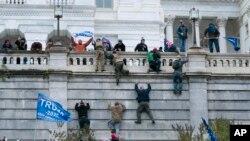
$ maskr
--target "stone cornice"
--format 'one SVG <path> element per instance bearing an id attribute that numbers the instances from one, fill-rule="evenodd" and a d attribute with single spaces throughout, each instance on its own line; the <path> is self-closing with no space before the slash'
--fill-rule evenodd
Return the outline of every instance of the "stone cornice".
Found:
<path id="1" fill-rule="evenodd" d="M 24 5 L 18 6 L 6 6 L 0 5 L 0 16 L 39 16 L 50 16 L 54 17 L 54 10 L 52 6 L 22 6 Z M 64 8 L 63 12 L 63 16 L 68 17 L 94 17 L 95 12 L 93 7 L 87 6 L 78 6 L 74 7 L 72 6 L 68 6 Z"/>

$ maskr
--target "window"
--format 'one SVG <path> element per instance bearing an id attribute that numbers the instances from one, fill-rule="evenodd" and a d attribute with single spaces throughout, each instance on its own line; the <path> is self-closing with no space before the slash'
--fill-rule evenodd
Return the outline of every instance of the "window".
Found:
<path id="1" fill-rule="evenodd" d="M 112 8 L 112 3 L 113 5 L 112 0 L 96 0 L 96 7 L 99 8 Z"/>

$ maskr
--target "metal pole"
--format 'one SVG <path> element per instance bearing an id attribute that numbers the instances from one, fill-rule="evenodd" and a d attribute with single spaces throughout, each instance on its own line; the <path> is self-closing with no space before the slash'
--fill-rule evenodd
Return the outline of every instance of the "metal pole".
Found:
<path id="1" fill-rule="evenodd" d="M 193 46 L 195 46 L 196 48 L 197 44 L 196 39 L 196 34 L 195 23 L 195 19 L 193 19 L 193 25 L 194 31 L 193 29 L 194 33 Z"/>
<path id="2" fill-rule="evenodd" d="M 60 33 L 60 26 L 59 22 L 61 22 L 59 20 L 61 19 L 59 18 L 61 17 L 57 16 L 57 37 L 59 41 Z"/>

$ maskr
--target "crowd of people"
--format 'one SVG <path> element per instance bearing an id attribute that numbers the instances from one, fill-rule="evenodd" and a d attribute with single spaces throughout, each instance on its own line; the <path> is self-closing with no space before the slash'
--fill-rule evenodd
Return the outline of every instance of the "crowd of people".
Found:
<path id="1" fill-rule="evenodd" d="M 160 52 L 185 52 L 187 51 L 186 42 L 188 38 L 188 33 L 189 31 L 187 26 L 185 25 L 183 20 L 179 20 L 180 25 L 179 25 L 176 30 L 176 34 L 178 37 L 178 49 L 177 50 L 177 46 L 171 41 L 166 40 L 168 39 L 164 39 L 164 49 L 162 46 L 156 49 Z M 213 54 L 213 44 L 214 44 L 216 52 L 220 52 L 219 41 L 218 41 L 220 34 L 219 30 L 218 29 L 215 24 L 211 23 L 209 23 L 208 27 L 205 29 L 203 37 L 208 40 L 209 51 Z M 96 41 L 95 41 L 91 38 L 85 42 L 84 42 L 80 39 L 76 42 L 72 36 L 70 40 L 69 50 L 81 53 L 87 51 L 87 46 L 92 42 L 92 46 L 96 46 L 95 50 L 101 48 L 97 48 L 101 45 L 97 43 L 97 46 L 96 45 Z M 24 37 L 20 37 L 15 41 L 15 45 L 12 45 L 10 40 L 8 39 L 4 40 L 4 42 L 0 49 L 1 50 L 27 50 L 27 45 L 26 40 Z M 113 47 L 112 46 L 108 39 L 102 40 L 99 38 L 102 42 L 102 44 L 104 51 L 126 51 L 126 47 L 122 40 L 120 39 L 119 39 L 117 44 Z M 142 38 L 140 42 L 136 46 L 134 50 L 136 52 L 148 52 L 149 50 L 144 38 Z M 39 42 L 34 42 L 31 46 L 31 51 L 42 51 L 42 44 Z M 53 40 L 49 39 L 47 42 L 45 50 L 49 50 L 54 44 Z M 100 56 L 100 51 L 99 54 Z"/>

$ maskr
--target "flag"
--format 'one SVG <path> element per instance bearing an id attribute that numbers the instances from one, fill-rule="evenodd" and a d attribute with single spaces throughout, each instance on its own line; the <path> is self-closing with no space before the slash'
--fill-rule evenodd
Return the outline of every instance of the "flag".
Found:
<path id="1" fill-rule="evenodd" d="M 88 37 L 92 37 L 93 36 L 93 32 L 89 31 L 84 31 L 82 32 L 76 33 L 72 36 L 75 38 L 80 37 L 78 36 Z"/>
<path id="2" fill-rule="evenodd" d="M 235 51 L 241 50 L 240 49 L 238 46 L 238 38 L 234 37 L 224 37 L 226 40 L 233 44 L 234 48 Z"/>
<path id="3" fill-rule="evenodd" d="M 40 93 L 38 94 L 37 105 L 37 117 L 35 117 L 39 120 L 44 120 L 54 122 L 66 122 L 71 121 L 70 115 L 72 115 L 67 110 L 63 109 L 62 105 L 55 101 L 54 101 L 46 96 Z"/>
<path id="4" fill-rule="evenodd" d="M 111 44 L 110 40 L 104 37 L 103 36 L 101 40 L 103 41 L 101 42 L 105 42 Z"/>
<path id="5" fill-rule="evenodd" d="M 202 117 L 203 123 L 205 126 L 210 137 L 210 140 L 213 141 L 218 141 L 216 137 L 216 136 L 212 130 L 209 126 L 204 118 L 203 119 Z"/>
<path id="6" fill-rule="evenodd" d="M 81 32 L 75 33 L 71 36 L 74 40 L 70 42 L 78 42 L 78 40 L 82 40 L 83 42 L 84 43 L 88 41 L 92 36 L 93 38 L 94 33 L 90 31 L 85 31 Z"/>
<path id="7" fill-rule="evenodd" d="M 107 47 L 106 45 L 106 50 L 109 51 L 111 51 L 112 47 L 110 40 L 104 37 L 101 38 L 102 42 L 103 43 L 107 43 L 108 45 Z"/>

